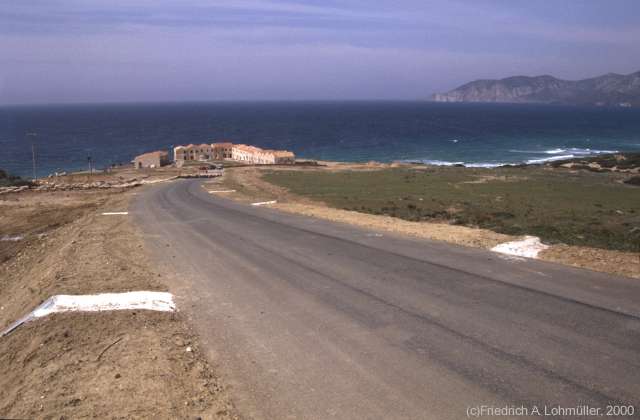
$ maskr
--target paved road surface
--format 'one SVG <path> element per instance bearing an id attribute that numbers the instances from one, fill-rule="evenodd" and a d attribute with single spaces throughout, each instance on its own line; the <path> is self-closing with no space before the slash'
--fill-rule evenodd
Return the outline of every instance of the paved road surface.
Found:
<path id="1" fill-rule="evenodd" d="M 267 208 L 242 205 L 206 193 L 198 181 L 181 181 L 147 188 L 134 202 L 131 209 L 162 268 L 175 275 L 173 289 L 181 306 L 203 338 L 203 346 L 226 379 L 244 416 L 268 419 L 465 419 L 467 407 L 481 406 L 572 407 L 586 404 L 604 409 L 607 404 L 632 404 L 640 412 L 640 282 L 534 261 L 513 261 L 489 252 L 391 236 L 334 223 L 280 213 Z"/>

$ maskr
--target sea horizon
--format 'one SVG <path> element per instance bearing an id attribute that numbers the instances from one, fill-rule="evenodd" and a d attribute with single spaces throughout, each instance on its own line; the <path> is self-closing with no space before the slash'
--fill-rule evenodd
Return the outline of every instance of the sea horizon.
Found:
<path id="1" fill-rule="evenodd" d="M 452 102 L 437 101 L 428 97 L 423 98 L 345 98 L 323 99 L 319 98 L 297 99 L 293 98 L 273 99 L 210 99 L 202 100 L 196 99 L 174 100 L 129 100 L 107 101 L 80 101 L 58 102 L 34 102 L 0 103 L 0 108 L 25 107 L 55 107 L 78 106 L 103 106 L 126 105 L 148 105 L 211 104 L 256 103 L 356 103 L 360 102 L 367 103 L 385 103 L 389 102 L 408 103 L 436 103 L 445 106 L 482 106 L 486 105 L 493 106 L 549 107 L 566 108 L 601 109 L 637 109 L 637 107 L 623 107 L 616 105 L 576 104 L 556 102 L 547 103 L 523 102 L 468 101 Z"/>
<path id="2" fill-rule="evenodd" d="M 257 100 L 97 103 L 24 104 L 0 106 L 0 146 L 4 152 L 0 157 L 0 168 L 27 178 L 32 174 L 31 143 L 34 138 L 39 178 L 57 172 L 86 169 L 89 156 L 97 169 L 130 162 L 136 155 L 153 150 L 169 150 L 178 144 L 207 143 L 220 139 L 270 148 L 292 150 L 298 158 L 350 162 L 378 161 L 382 162 L 403 161 L 442 165 L 462 164 L 473 167 L 492 167 L 510 164 L 535 163 L 607 153 L 640 151 L 640 109 L 546 104 L 442 103 L 425 100 Z M 37 136 L 27 138 L 34 131 Z"/>
<path id="3" fill-rule="evenodd" d="M 0 104 L 0 108 L 25 107 L 49 107 L 82 106 L 92 106 L 133 105 L 159 105 L 194 104 L 211 104 L 244 103 L 337 103 L 370 102 L 374 103 L 379 102 L 418 102 L 439 103 L 448 104 L 430 99 L 381 98 L 367 99 L 350 98 L 344 99 L 243 99 L 238 99 L 183 100 L 164 100 L 116 101 L 100 101 L 94 102 L 90 101 L 66 102 L 38 102 L 12 103 Z M 573 106 L 564 104 L 546 104 L 552 106 Z M 517 103 L 504 103 L 502 104 L 525 105 L 529 104 Z M 490 102 L 476 104 L 491 104 Z"/>

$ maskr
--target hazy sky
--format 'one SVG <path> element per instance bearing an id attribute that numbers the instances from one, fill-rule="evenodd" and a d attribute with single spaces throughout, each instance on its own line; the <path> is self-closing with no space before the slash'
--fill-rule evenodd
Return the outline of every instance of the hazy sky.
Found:
<path id="1" fill-rule="evenodd" d="M 69 0 L 0 0 L 0 103 L 266 99 L 420 99 L 473 79 L 525 75 L 551 74 L 572 80 L 609 72 L 628 73 L 640 70 L 640 1 L 604 0 L 583 1 L 541 0 L 468 1 L 392 0 Z"/>

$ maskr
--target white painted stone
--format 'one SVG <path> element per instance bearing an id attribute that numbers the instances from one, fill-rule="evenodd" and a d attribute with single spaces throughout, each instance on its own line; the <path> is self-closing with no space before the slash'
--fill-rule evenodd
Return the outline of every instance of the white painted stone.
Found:
<path id="1" fill-rule="evenodd" d="M 5 242 L 15 242 L 20 241 L 24 239 L 24 236 L 20 235 L 13 236 L 5 235 L 1 237 L 0 236 L 0 241 Z"/>
<path id="2" fill-rule="evenodd" d="M 272 200 L 272 201 L 259 202 L 253 203 L 250 205 L 256 206 L 260 206 L 272 204 L 276 204 L 277 202 L 276 200 Z"/>
<path id="3" fill-rule="evenodd" d="M 102 215 L 128 215 L 128 212 L 103 212 Z"/>
<path id="4" fill-rule="evenodd" d="M 503 243 L 496 246 L 491 249 L 492 251 L 504 254 L 520 257 L 537 258 L 539 253 L 544 250 L 549 248 L 549 246 L 541 243 L 539 238 L 534 236 L 525 236 L 522 240 Z"/>
<path id="5" fill-rule="evenodd" d="M 8 327 L 0 336 L 4 336 L 26 322 L 49 315 L 53 313 L 68 312 L 92 312 L 122 310 L 146 310 L 172 312 L 176 310 L 172 294 L 166 292 L 138 291 L 136 292 L 110 293 L 91 295 L 57 295 L 48 299 L 30 313 Z"/>

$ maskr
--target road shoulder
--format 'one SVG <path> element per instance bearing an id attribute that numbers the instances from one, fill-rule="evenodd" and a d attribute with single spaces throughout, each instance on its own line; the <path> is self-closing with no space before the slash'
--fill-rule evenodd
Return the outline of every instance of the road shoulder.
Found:
<path id="1" fill-rule="evenodd" d="M 55 314 L 27 323 L 0 339 L 0 418 L 70 418 L 89 417 L 130 418 L 238 418 L 225 388 L 202 352 L 198 340 L 181 312 L 173 313 L 138 310 L 115 312 Z M 2 244 L 0 271 L 0 328 L 4 328 L 51 296 L 59 294 L 75 295 L 143 290 L 167 291 L 165 276 L 150 263 L 141 237 L 127 215 L 103 216 L 103 212 L 125 212 L 133 190 L 109 191 L 26 192 L 5 195 L 0 203 L 4 217 L 0 227 L 3 232 L 18 229 L 24 234 L 22 239 Z"/>

